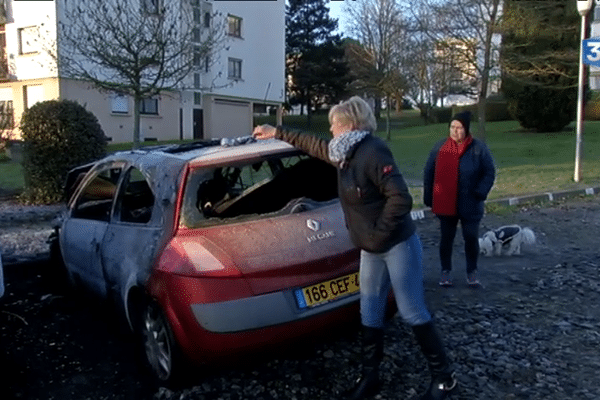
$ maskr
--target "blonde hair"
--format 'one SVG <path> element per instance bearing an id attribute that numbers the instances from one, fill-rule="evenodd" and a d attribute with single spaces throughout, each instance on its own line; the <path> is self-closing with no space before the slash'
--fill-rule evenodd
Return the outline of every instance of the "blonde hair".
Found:
<path id="1" fill-rule="evenodd" d="M 334 106 L 330 110 L 328 115 L 329 123 L 333 123 L 333 117 L 337 115 L 338 121 L 345 123 L 351 123 L 354 129 L 367 131 L 371 132 L 375 132 L 377 128 L 377 123 L 372 110 L 369 104 L 359 96 L 353 96 L 353 97 Z"/>

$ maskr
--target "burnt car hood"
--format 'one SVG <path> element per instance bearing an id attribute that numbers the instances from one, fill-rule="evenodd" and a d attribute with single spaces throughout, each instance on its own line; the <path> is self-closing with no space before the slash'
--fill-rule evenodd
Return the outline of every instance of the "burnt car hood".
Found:
<path id="1" fill-rule="evenodd" d="M 190 239 L 194 237 L 216 258 L 229 269 L 232 267 L 245 277 L 255 294 L 268 292 L 292 286 L 310 284 L 358 270 L 358 251 L 351 243 L 339 201 L 330 205 L 306 212 L 275 217 L 237 224 L 231 224 L 188 230 L 181 235 Z"/>

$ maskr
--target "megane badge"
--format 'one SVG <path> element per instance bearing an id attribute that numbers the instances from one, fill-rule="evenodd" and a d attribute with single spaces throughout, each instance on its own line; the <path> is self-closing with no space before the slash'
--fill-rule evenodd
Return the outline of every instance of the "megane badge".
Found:
<path id="1" fill-rule="evenodd" d="M 324 231 L 326 232 L 321 232 L 307 237 L 308 243 L 312 243 L 326 239 L 330 238 L 335 237 L 335 231 Z M 314 232 L 318 232 L 321 228 L 320 223 L 312 219 L 307 219 L 306 224 L 308 228 Z"/>
<path id="2" fill-rule="evenodd" d="M 319 230 L 320 230 L 320 224 L 319 222 L 312 219 L 307 219 L 306 224 L 309 229 L 315 232 Z"/>

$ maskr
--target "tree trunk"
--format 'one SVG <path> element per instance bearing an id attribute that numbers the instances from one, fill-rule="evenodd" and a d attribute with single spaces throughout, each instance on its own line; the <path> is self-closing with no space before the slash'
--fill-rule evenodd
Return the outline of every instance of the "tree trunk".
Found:
<path id="1" fill-rule="evenodd" d="M 486 122 L 486 109 L 488 89 L 490 70 L 491 70 L 492 44 L 492 39 L 496 24 L 495 21 L 498 11 L 500 0 L 494 0 L 492 11 L 485 35 L 484 54 L 484 62 L 481 79 L 481 85 L 478 102 L 479 136 L 485 142 L 486 134 L 485 128 Z"/>
<path id="2" fill-rule="evenodd" d="M 387 104 L 386 111 L 386 127 L 387 137 L 387 141 L 391 141 L 391 135 L 390 116 L 390 107 L 391 109 L 390 100 L 390 96 L 387 96 L 386 99 Z"/>
<path id="3" fill-rule="evenodd" d="M 133 136 L 133 140 L 132 149 L 136 149 L 140 147 L 140 104 L 142 97 L 137 93 L 134 97 L 134 117 Z"/>

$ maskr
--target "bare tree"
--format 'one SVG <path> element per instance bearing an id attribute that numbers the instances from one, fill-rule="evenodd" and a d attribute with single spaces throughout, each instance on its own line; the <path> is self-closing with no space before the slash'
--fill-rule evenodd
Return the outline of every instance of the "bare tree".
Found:
<path id="1" fill-rule="evenodd" d="M 98 89 L 132 96 L 134 103 L 133 147 L 138 148 L 140 139 L 140 102 L 144 99 L 157 95 L 166 90 L 183 89 L 192 71 L 206 68 L 205 63 L 214 63 L 217 55 L 225 45 L 226 33 L 226 19 L 218 14 L 212 12 L 208 23 L 197 9 L 192 9 L 193 1 L 119 0 L 76 0 L 63 3 L 64 19 L 59 21 L 57 45 L 53 54 L 57 63 L 59 76 L 88 82 Z"/>
<path id="2" fill-rule="evenodd" d="M 406 87 L 406 80 L 404 76 L 404 54 L 403 47 L 406 42 L 406 33 L 401 10 L 395 0 L 360 0 L 351 4 L 347 3 L 343 10 L 347 15 L 349 34 L 356 42 L 348 46 L 351 70 L 354 66 L 355 81 L 353 89 L 358 92 L 366 92 L 372 94 L 376 101 L 376 113 L 379 114 L 381 97 L 385 96 L 387 100 L 387 137 L 390 138 L 389 114 L 391 98 L 402 100 Z"/>
<path id="3" fill-rule="evenodd" d="M 491 73 L 498 65 L 500 43 L 494 40 L 498 37 L 501 12 L 501 0 L 447 0 L 443 2 L 432 0 L 423 0 L 422 4 L 421 13 L 412 13 L 417 29 L 425 33 L 436 42 L 450 45 L 460 62 L 457 66 L 465 75 L 469 75 L 476 79 L 478 88 L 477 97 L 478 101 L 479 135 L 485 139 L 486 103 Z"/>

